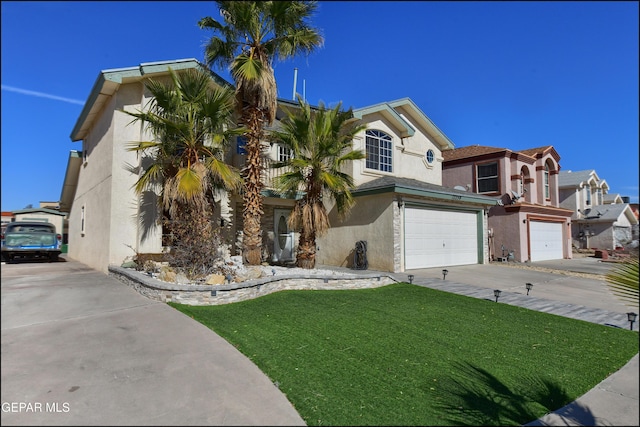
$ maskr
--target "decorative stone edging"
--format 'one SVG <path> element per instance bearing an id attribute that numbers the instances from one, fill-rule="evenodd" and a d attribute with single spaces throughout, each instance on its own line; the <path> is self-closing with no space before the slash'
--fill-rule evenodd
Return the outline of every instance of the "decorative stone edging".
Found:
<path id="1" fill-rule="evenodd" d="M 219 285 L 191 285 L 170 283 L 161 281 L 136 270 L 111 265 L 108 267 L 109 275 L 130 286 L 139 293 L 153 300 L 164 302 L 173 302 L 188 305 L 218 305 L 232 303 L 252 299 L 282 290 L 336 290 L 375 288 L 398 282 L 389 275 L 370 275 L 354 274 L 349 276 L 339 275 L 284 275 L 264 277 L 243 282 Z"/>

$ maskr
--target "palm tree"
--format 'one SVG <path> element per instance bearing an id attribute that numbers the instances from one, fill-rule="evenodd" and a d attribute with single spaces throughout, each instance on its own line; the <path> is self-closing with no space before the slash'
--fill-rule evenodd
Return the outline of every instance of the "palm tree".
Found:
<path id="1" fill-rule="evenodd" d="M 280 130 L 276 130 L 271 133 L 271 140 L 291 150 L 292 156 L 288 161 L 274 163 L 273 168 L 286 168 L 286 172 L 275 178 L 276 188 L 293 198 L 298 191 L 302 191 L 303 195 L 296 203 L 289 220 L 289 226 L 300 231 L 296 262 L 298 267 L 310 269 L 315 268 L 316 238 L 324 234 L 330 227 L 328 213 L 323 201 L 325 195 L 334 200 L 339 214 L 346 216 L 354 202 L 351 192 L 354 186 L 352 177 L 344 171 L 344 166 L 351 161 L 366 158 L 362 151 L 352 149 L 352 142 L 355 135 L 367 127 L 352 116 L 352 111 L 341 111 L 341 103 L 329 110 L 321 103 L 315 111 L 298 96 L 299 110 L 295 112 L 287 111 Z"/>
<path id="2" fill-rule="evenodd" d="M 224 154 L 233 139 L 245 131 L 236 127 L 233 120 L 234 104 L 234 90 L 227 87 L 213 87 L 209 70 L 188 69 L 178 74 L 169 68 L 170 80 L 166 82 L 148 80 L 145 85 L 152 97 L 144 111 L 131 112 L 123 111 L 134 118 L 131 123 L 142 121 L 153 137 L 153 140 L 129 143 L 128 150 L 147 156 L 152 161 L 143 169 L 133 188 L 139 195 L 148 190 L 160 189 L 159 208 L 168 213 L 170 219 L 186 225 L 181 226 L 183 237 L 194 235 L 204 239 L 211 236 L 211 217 L 213 205 L 213 191 L 217 189 L 238 190 L 242 182 L 240 173 L 224 161 Z"/>
<path id="3" fill-rule="evenodd" d="M 216 34 L 209 41 L 205 48 L 206 63 L 210 66 L 229 67 L 236 86 L 236 109 L 241 122 L 248 130 L 246 134 L 246 162 L 243 171 L 244 185 L 243 204 L 243 257 L 246 264 L 257 265 L 262 261 L 261 219 L 263 212 L 263 201 L 261 191 L 265 187 L 262 179 L 264 147 L 262 143 L 265 126 L 272 125 L 277 109 L 277 89 L 272 63 L 274 59 L 284 60 L 301 53 L 309 54 L 324 41 L 318 32 L 305 22 L 317 8 L 316 1 L 217 1 L 222 19 L 217 21 L 210 17 L 202 18 L 198 24 L 201 29 L 213 30 Z"/>
<path id="4" fill-rule="evenodd" d="M 617 265 L 604 277 L 614 294 L 624 301 L 634 304 L 638 304 L 639 292 L 639 261 L 637 257 L 628 259 Z"/>

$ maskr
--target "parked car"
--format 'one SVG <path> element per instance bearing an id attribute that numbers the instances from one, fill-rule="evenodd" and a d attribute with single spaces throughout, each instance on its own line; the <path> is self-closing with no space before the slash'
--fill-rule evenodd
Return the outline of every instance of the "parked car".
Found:
<path id="1" fill-rule="evenodd" d="M 2 258 L 9 263 L 18 258 L 46 258 L 52 261 L 57 260 L 61 252 L 62 238 L 61 234 L 57 233 L 54 224 L 43 222 L 24 222 L 20 221 L 7 224 L 6 229 L 2 232 L 1 239 L 1 248 Z"/>

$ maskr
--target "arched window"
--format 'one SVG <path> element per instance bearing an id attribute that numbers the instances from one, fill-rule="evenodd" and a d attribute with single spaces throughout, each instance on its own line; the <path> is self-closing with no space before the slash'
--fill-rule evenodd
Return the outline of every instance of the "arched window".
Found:
<path id="1" fill-rule="evenodd" d="M 544 175 L 544 191 L 545 199 L 550 199 L 549 175 L 549 167 L 548 163 L 545 164 Z"/>
<path id="2" fill-rule="evenodd" d="M 391 136 L 381 131 L 375 130 L 366 130 L 366 168 L 378 170 L 386 172 L 392 172 L 392 140 Z"/>

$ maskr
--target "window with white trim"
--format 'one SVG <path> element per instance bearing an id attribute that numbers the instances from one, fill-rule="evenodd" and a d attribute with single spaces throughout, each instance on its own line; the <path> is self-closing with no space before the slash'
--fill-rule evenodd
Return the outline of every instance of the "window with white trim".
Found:
<path id="1" fill-rule="evenodd" d="M 498 163 L 496 162 L 489 163 L 476 165 L 476 181 L 478 193 L 494 193 L 499 191 L 498 183 Z"/>
<path id="2" fill-rule="evenodd" d="M 545 163 L 544 176 L 544 189 L 545 199 L 550 199 L 549 175 L 549 165 Z"/>
<path id="3" fill-rule="evenodd" d="M 386 172 L 392 172 L 392 149 L 393 145 L 391 136 L 381 131 L 375 130 L 366 130 L 366 168 L 378 170 Z"/>
<path id="4" fill-rule="evenodd" d="M 290 149 L 281 145 L 278 145 L 278 161 L 281 162 L 285 162 L 293 158 L 293 151 Z"/>

